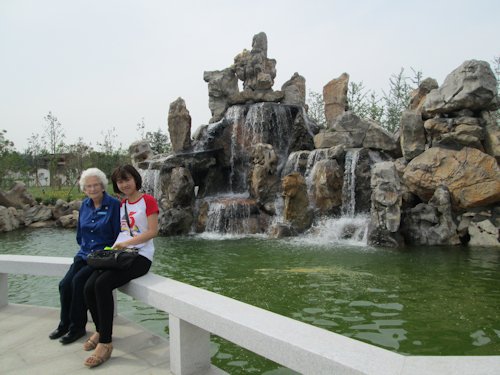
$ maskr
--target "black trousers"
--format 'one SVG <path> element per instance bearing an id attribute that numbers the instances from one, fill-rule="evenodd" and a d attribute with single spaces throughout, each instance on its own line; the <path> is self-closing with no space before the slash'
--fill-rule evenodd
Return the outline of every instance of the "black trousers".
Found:
<path id="1" fill-rule="evenodd" d="M 126 270 L 95 270 L 91 275 L 87 281 L 84 289 L 85 299 L 92 316 L 97 332 L 99 332 L 99 343 L 112 343 L 112 333 L 114 309 L 114 304 L 112 292 L 115 289 L 126 284 L 131 280 L 144 275 L 148 272 L 151 266 L 151 261 L 143 256 L 138 256 L 130 268 Z"/>
<path id="2" fill-rule="evenodd" d="M 60 302 L 61 307 L 59 328 L 62 330 L 68 330 L 72 332 L 84 330 L 87 322 L 87 307 L 84 296 L 84 287 L 87 280 L 94 270 L 89 266 L 85 260 L 75 255 L 73 263 L 68 271 L 59 284 Z"/>

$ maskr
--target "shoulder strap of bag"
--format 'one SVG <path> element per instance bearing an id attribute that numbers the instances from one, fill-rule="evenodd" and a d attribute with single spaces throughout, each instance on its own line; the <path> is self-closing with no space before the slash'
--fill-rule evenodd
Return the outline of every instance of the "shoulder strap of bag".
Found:
<path id="1" fill-rule="evenodd" d="M 130 223 L 128 214 L 127 205 L 127 201 L 125 201 L 124 206 L 125 212 L 125 216 L 128 228 L 129 228 L 129 230 L 131 237 L 135 237 L 134 236 L 132 232 L 130 227 Z"/>

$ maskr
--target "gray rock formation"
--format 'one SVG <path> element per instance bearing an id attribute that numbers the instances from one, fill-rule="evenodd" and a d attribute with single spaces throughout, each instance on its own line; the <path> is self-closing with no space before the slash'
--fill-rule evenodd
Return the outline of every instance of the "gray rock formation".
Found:
<path id="1" fill-rule="evenodd" d="M 252 154 L 252 166 L 250 174 L 250 196 L 255 199 L 260 206 L 265 208 L 265 211 L 270 214 L 275 214 L 273 204 L 280 187 L 280 180 L 277 174 L 277 167 L 278 159 L 272 145 L 260 143 L 254 146 Z"/>
<path id="2" fill-rule="evenodd" d="M 238 80 L 233 69 L 229 68 L 219 71 L 207 71 L 203 73 L 203 78 L 208 84 L 209 106 L 212 116 L 209 122 L 211 123 L 216 122 L 221 120 L 229 105 L 230 107 L 229 98 L 239 92 L 238 85 Z"/>
<path id="3" fill-rule="evenodd" d="M 402 114 L 400 125 L 400 138 L 402 153 L 404 158 L 409 161 L 420 154 L 425 151 L 426 139 L 424 125 L 421 114 L 419 112 L 411 110 L 405 110 Z"/>
<path id="4" fill-rule="evenodd" d="M 78 211 L 74 211 L 70 214 L 68 214 L 61 216 L 56 219 L 55 225 L 59 227 L 66 228 L 76 228 L 78 223 L 79 213 Z"/>
<path id="5" fill-rule="evenodd" d="M 281 103 L 289 105 L 294 105 L 304 107 L 306 99 L 306 90 L 305 77 L 300 76 L 296 71 L 291 78 L 286 82 L 282 85 L 281 90 L 284 95 L 284 97 Z"/>
<path id="6" fill-rule="evenodd" d="M 191 117 L 186 107 L 185 101 L 181 98 L 179 98 L 171 103 L 170 106 L 168 116 L 168 128 L 173 152 L 176 153 L 191 149 Z"/>
<path id="7" fill-rule="evenodd" d="M 499 228 L 494 225 L 490 220 L 486 219 L 478 222 L 472 221 L 471 222 L 468 227 L 468 232 L 470 237 L 469 246 L 479 246 L 496 247 L 500 247 L 499 234 Z"/>
<path id="8" fill-rule="evenodd" d="M 482 141 L 484 138 L 484 131 L 479 118 L 471 117 L 457 117 L 455 118 L 433 118 L 425 121 L 424 127 L 429 137 L 430 141 L 432 147 L 443 146 L 459 149 L 463 147 L 474 147 L 483 150 Z"/>
<path id="9" fill-rule="evenodd" d="M 24 209 L 24 225 L 27 226 L 31 225 L 32 223 L 41 222 L 47 221 L 52 219 L 52 211 L 49 207 L 42 205 L 37 205 Z"/>
<path id="10" fill-rule="evenodd" d="M 282 181 L 282 187 L 284 202 L 284 213 L 283 217 L 285 222 L 291 225 L 295 231 L 299 233 L 303 232 L 311 226 L 313 217 L 310 209 L 305 180 L 299 173 L 295 172 L 284 177 Z"/>
<path id="11" fill-rule="evenodd" d="M 393 162 L 380 162 L 373 165 L 371 179 L 371 187 L 372 191 L 371 198 L 371 217 L 368 236 L 368 240 L 370 244 L 378 246 L 384 246 L 397 247 L 403 245 L 403 239 L 399 233 L 399 229 L 401 220 L 402 191 L 399 175 Z"/>
<path id="12" fill-rule="evenodd" d="M 13 187 L 9 191 L 5 192 L 0 191 L 0 205 L 6 207 L 24 208 L 26 205 L 33 206 L 37 204 L 36 200 L 32 197 L 30 193 L 28 192 L 24 183 L 20 181 L 16 181 Z"/>
<path id="13" fill-rule="evenodd" d="M 449 74 L 441 86 L 437 89 L 433 90 L 427 95 L 422 109 L 429 114 L 452 113 L 458 110 L 467 109 L 474 111 L 488 109 L 492 107 L 496 108 L 497 84 L 495 76 L 488 63 L 484 61 L 470 60 L 465 62 Z"/>
<path id="14" fill-rule="evenodd" d="M 327 159 L 325 160 L 321 160 L 315 163 L 311 173 L 311 178 L 312 198 L 315 207 L 320 215 L 339 215 L 342 202 L 343 170 L 335 160 Z"/>
<path id="15" fill-rule="evenodd" d="M 457 227 L 453 219 L 450 198 L 450 194 L 446 186 L 442 185 L 437 187 L 433 196 L 428 204 L 424 203 L 420 203 L 415 207 L 405 211 L 403 219 L 403 234 L 407 243 L 418 245 L 458 245 L 460 242 L 457 231 Z"/>
<path id="16" fill-rule="evenodd" d="M 159 232 L 166 235 L 175 235 L 188 234 L 194 221 L 193 214 L 194 201 L 195 197 L 194 192 L 194 181 L 188 169 L 181 167 L 175 167 L 168 173 L 161 176 L 163 189 L 162 194 L 162 198 L 160 204 L 161 211 L 159 217 Z"/>
<path id="17" fill-rule="evenodd" d="M 238 78 L 243 81 L 243 89 L 246 91 L 268 91 L 272 89 L 276 75 L 276 60 L 267 58 L 267 37 L 265 33 L 261 32 L 261 33 L 254 35 L 252 45 L 251 51 L 245 50 L 236 56 L 234 60 L 233 68 Z"/>
<path id="18" fill-rule="evenodd" d="M 431 91 L 439 88 L 438 84 L 436 80 L 431 78 L 425 78 L 420 84 L 418 88 L 411 93 L 410 97 L 410 101 L 408 109 L 411 110 L 415 110 L 420 113 L 422 112 L 422 107 L 426 97 Z"/>
<path id="19" fill-rule="evenodd" d="M 393 152 L 398 150 L 397 142 L 394 136 L 372 120 L 365 120 L 361 118 L 349 111 L 339 116 L 333 125 L 328 129 L 319 133 L 314 137 L 314 141 L 316 148 L 326 148 L 338 145 L 342 145 L 346 148 L 358 148 L 362 147 Z"/>
<path id="20" fill-rule="evenodd" d="M 57 220 L 63 216 L 72 215 L 74 211 L 78 212 L 80 208 L 82 202 L 81 200 L 77 200 L 70 202 L 66 202 L 62 199 L 58 199 L 55 205 L 52 210 L 52 214 L 53 218 Z"/>
<path id="21" fill-rule="evenodd" d="M 138 164 L 146 160 L 151 158 L 154 154 L 152 150 L 148 141 L 144 140 L 140 140 L 132 143 L 129 147 L 129 153 L 131 157 L 132 163 L 134 166 L 138 166 Z"/>
<path id="22" fill-rule="evenodd" d="M 4 232 L 8 232 L 19 228 L 24 222 L 23 217 L 22 219 L 22 214 L 20 215 L 16 208 L 12 207 L 5 207 L 0 205 L 0 233 Z"/>

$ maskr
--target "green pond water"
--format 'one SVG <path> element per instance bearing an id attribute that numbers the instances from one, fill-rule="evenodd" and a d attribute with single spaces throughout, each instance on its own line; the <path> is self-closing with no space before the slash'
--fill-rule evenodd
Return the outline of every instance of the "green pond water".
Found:
<path id="1" fill-rule="evenodd" d="M 500 355 L 500 250 L 491 248 L 432 247 L 397 250 L 333 243 L 306 236 L 294 239 L 276 240 L 262 237 L 238 238 L 217 235 L 210 237 L 197 237 L 155 238 L 156 252 L 152 272 L 196 286 L 362 341 L 403 354 L 418 355 Z M 60 229 L 28 229 L 0 234 L 0 253 L 73 257 L 76 251 L 75 231 Z M 282 374 L 291 372 L 269 361 L 214 336 L 212 346 L 212 362 L 232 374 Z M 58 278 L 17 275 L 9 277 L 9 302 L 22 303 L 58 307 Z M 167 335 L 168 315 L 139 303 L 120 293 L 119 312 L 160 335 Z"/>

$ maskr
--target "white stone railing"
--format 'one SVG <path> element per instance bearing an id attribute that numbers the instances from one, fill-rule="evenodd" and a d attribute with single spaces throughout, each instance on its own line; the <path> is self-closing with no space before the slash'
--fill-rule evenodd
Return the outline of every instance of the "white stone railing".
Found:
<path id="1" fill-rule="evenodd" d="M 154 274 L 150 273 L 132 281 L 119 290 L 134 298 L 169 314 L 170 358 L 171 370 L 175 375 L 224 373 L 210 364 L 209 341 L 212 333 L 300 373 L 317 375 L 346 374 L 398 374 L 405 375 L 428 374 L 497 374 L 500 367 L 500 356 L 405 356 L 303 323 L 214 293 Z M 8 304 L 8 274 L 21 274 L 55 276 L 62 276 L 73 260 L 69 258 L 13 255 L 0 255 L 0 307 Z"/>

